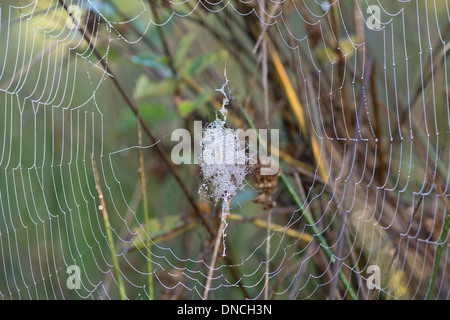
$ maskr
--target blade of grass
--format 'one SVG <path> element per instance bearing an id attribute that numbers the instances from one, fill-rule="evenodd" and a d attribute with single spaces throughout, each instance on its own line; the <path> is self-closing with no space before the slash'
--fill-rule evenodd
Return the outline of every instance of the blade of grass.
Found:
<path id="1" fill-rule="evenodd" d="M 290 105 L 296 117 L 303 135 L 306 137 L 307 129 L 302 105 L 299 100 L 294 88 L 282 63 L 277 52 L 273 48 L 269 46 L 268 49 L 278 75 L 283 86 Z M 318 171 L 323 180 L 326 181 L 328 180 L 326 172 L 324 166 L 323 161 L 321 161 L 320 152 L 320 147 L 317 140 L 314 135 L 311 135 L 310 139 L 315 160 L 318 166 Z"/>
<path id="2" fill-rule="evenodd" d="M 329 245 L 327 243 L 321 232 L 318 229 L 315 222 L 311 215 L 305 210 L 302 202 L 295 191 L 292 186 L 283 172 L 280 167 L 280 174 L 279 172 L 280 179 L 287 190 L 289 194 L 294 201 L 298 207 L 303 217 L 305 217 L 307 223 L 312 232 L 312 236 L 318 241 L 322 248 L 328 260 L 333 264 L 335 263 L 335 259 Z M 353 289 L 349 284 L 348 280 L 340 267 L 338 271 L 338 276 L 345 288 L 347 293 L 353 300 L 357 299 L 356 293 Z M 252 120 L 245 111 L 242 106 L 238 106 L 245 119 L 250 128 L 257 130 Z M 257 136 L 257 140 L 260 141 L 258 134 Z"/>
<path id="3" fill-rule="evenodd" d="M 221 241 L 222 241 L 226 224 L 226 221 L 229 215 L 229 211 L 231 199 L 227 201 L 223 201 L 222 208 L 221 219 L 221 223 L 219 227 L 218 234 L 217 234 L 212 257 L 211 265 L 209 269 L 207 280 L 203 297 L 204 300 L 207 300 L 214 271 L 214 269 Z M 221 256 L 225 256 L 224 254 Z"/>
<path id="4" fill-rule="evenodd" d="M 201 215 L 197 205 L 188 190 L 185 184 L 178 174 L 173 164 L 165 152 L 164 149 L 156 137 L 143 119 L 136 105 L 135 104 L 126 92 L 124 88 L 119 81 L 117 76 L 115 75 L 106 61 L 94 45 L 91 40 L 88 33 L 85 32 L 83 27 L 80 25 L 78 31 L 80 32 L 94 54 L 97 58 L 104 69 L 110 76 L 109 77 L 128 106 L 134 114 L 141 125 L 143 130 L 152 141 L 152 143 L 156 143 L 155 148 L 161 158 L 168 168 L 171 174 L 173 175 L 193 209 L 195 214 L 199 217 L 209 234 L 212 236 L 213 232 L 208 224 L 206 224 Z M 68 6 L 64 0 L 58 0 L 68 14 Z"/>
<path id="5" fill-rule="evenodd" d="M 20 0 L 18 0 L 18 4 L 21 17 L 22 17 L 23 13 L 22 10 L 22 6 Z"/>
<path id="6" fill-rule="evenodd" d="M 262 35 L 262 65 L 262 79 L 264 98 L 265 119 L 267 130 L 269 127 L 269 106 L 268 83 L 268 70 L 267 39 L 265 35 Z M 270 257 L 270 238 L 271 212 L 273 212 L 269 208 L 267 217 L 266 240 L 266 260 L 267 262 L 265 268 L 264 300 L 268 300 L 269 296 L 269 281 L 270 263 L 269 265 Z M 260 1 L 260 7 L 259 13 L 261 18 L 260 25 L 260 30 L 263 30 L 265 23 L 265 17 L 264 12 L 266 4 L 265 5 L 265 0 Z"/>
<path id="7" fill-rule="evenodd" d="M 308 225 L 312 232 L 312 236 L 319 242 L 328 260 L 333 264 L 335 263 L 335 259 L 332 252 L 325 239 L 318 229 L 313 219 L 303 208 L 303 204 L 291 185 L 284 173 L 280 171 L 280 178 L 283 183 L 289 194 L 300 209 L 300 210 Z M 353 289 L 349 284 L 348 280 L 340 268 L 338 271 L 338 276 L 345 288 L 349 296 L 354 300 L 358 299 Z"/>
<path id="8" fill-rule="evenodd" d="M 105 72 L 109 74 L 111 80 L 126 103 L 136 117 L 146 135 L 155 143 L 156 150 L 177 182 L 192 208 L 194 209 L 194 213 L 208 232 L 209 236 L 213 237 L 214 233 L 209 224 L 206 223 L 193 197 L 189 192 L 184 182 L 178 174 L 173 164 L 165 152 L 164 149 L 146 123 L 143 119 L 135 104 L 131 99 L 106 61 L 97 49 L 93 44 L 88 33 L 85 32 L 83 27 L 80 25 L 78 30 L 88 45 L 103 67 Z M 236 280 L 245 298 L 249 298 L 248 294 L 236 265 L 229 256 L 224 257 L 224 258 L 228 264 L 230 270 Z M 68 10 L 68 6 L 64 0 L 59 0 L 59 2 L 69 16 Z"/>
<path id="9" fill-rule="evenodd" d="M 137 122 L 138 139 L 139 151 L 139 162 L 140 180 L 142 191 L 142 201 L 144 217 L 144 222 L 147 228 L 145 228 L 145 232 L 147 236 L 146 246 L 148 250 L 146 256 L 147 263 L 148 281 L 149 298 L 152 300 L 154 299 L 153 283 L 153 268 L 151 260 L 151 243 L 150 239 L 148 235 L 150 234 L 147 229 L 149 224 L 149 215 L 147 195 L 145 171 L 143 151 L 142 148 L 142 133 L 141 126 L 139 122 Z"/>
<path id="10" fill-rule="evenodd" d="M 100 204 L 99 208 L 102 212 L 103 219 L 106 231 L 107 237 L 112 259 L 113 260 L 114 272 L 118 285 L 119 296 L 121 300 L 127 300 L 126 296 L 124 284 L 122 276 L 120 272 L 119 265 L 115 248 L 115 246 L 108 215 L 106 208 L 106 204 L 105 203 L 98 173 L 95 160 L 92 158 L 92 164 L 95 182 L 97 191 Z"/>
<path id="11" fill-rule="evenodd" d="M 435 184 L 436 172 L 442 172 L 443 177 L 446 169 L 442 165 L 441 159 L 442 153 L 446 144 L 448 140 L 448 135 L 447 135 L 441 148 L 438 155 L 437 160 L 434 156 L 435 152 L 429 152 L 427 156 L 430 158 L 430 163 L 436 163 L 436 166 L 431 169 L 424 189 L 424 193 L 421 194 L 412 212 L 411 217 L 407 226 L 405 230 L 401 233 L 402 235 L 399 240 L 395 250 L 390 260 L 384 273 L 381 278 L 383 284 L 387 279 L 389 271 L 399 257 L 400 251 L 403 244 L 408 234 L 407 230 L 410 230 L 413 223 L 417 214 L 422 203 L 427 190 L 429 190 L 430 186 L 434 183 L 438 191 L 441 190 L 438 184 Z M 420 143 L 424 144 L 425 142 L 423 136 L 421 140 L 421 132 L 417 130 Z M 447 212 L 447 216 L 450 208 L 450 206 L 444 197 Z M 445 220 L 441 234 L 441 237 L 445 230 L 445 223 L 450 224 L 447 220 Z M 431 283 L 433 278 L 431 276 L 430 281 L 430 285 L 427 291 L 430 291 Z M 440 260 L 436 253 L 435 259 L 435 263 L 437 262 L 437 258 Z M 427 292 L 427 296 L 431 293 Z M 414 124 L 414 120 L 412 123 Z M 436 267 L 434 264 L 434 268 Z"/>
<path id="12" fill-rule="evenodd" d="M 310 242 L 312 240 L 312 236 L 306 233 L 302 233 L 298 231 L 291 228 L 286 228 L 281 225 L 271 222 L 269 226 L 266 220 L 255 218 L 249 218 L 248 221 L 254 225 L 261 228 L 266 228 L 268 227 L 271 231 L 282 232 L 288 236 L 298 239 L 306 243 Z M 236 214 L 231 213 L 229 217 L 230 220 L 240 221 L 248 220 L 242 216 L 243 215 Z"/>
<path id="13" fill-rule="evenodd" d="M 430 280 L 428 288 L 425 299 L 427 300 L 431 299 L 432 293 L 436 279 L 443 251 L 446 244 L 446 241 L 450 225 L 450 215 L 449 213 L 450 205 L 444 195 L 445 206 L 446 208 L 446 215 L 439 240 L 439 243 L 437 247 L 433 264 L 432 274 Z"/>
<path id="14" fill-rule="evenodd" d="M 170 240 L 181 234 L 189 231 L 200 224 L 197 220 L 189 220 L 187 222 L 174 226 L 169 229 L 161 229 L 165 232 L 155 234 L 151 238 L 154 243 L 159 243 Z M 125 248 L 124 252 L 132 252 L 138 249 L 142 249 L 145 245 L 142 241 L 143 234 L 151 235 L 155 232 L 151 228 L 157 218 L 149 219 L 148 226 L 142 225 L 132 231 L 139 233 L 134 236 L 129 247 Z M 281 232 L 290 237 L 300 240 L 305 243 L 309 243 L 312 239 L 311 235 L 307 233 L 302 233 L 292 228 L 287 228 L 281 225 L 271 222 L 269 226 L 270 231 Z M 268 227 L 267 220 L 255 217 L 245 217 L 239 214 L 234 213 L 230 213 L 228 219 L 232 224 L 250 223 L 257 227 L 266 229 Z M 145 230 L 149 228 L 149 231 Z"/>

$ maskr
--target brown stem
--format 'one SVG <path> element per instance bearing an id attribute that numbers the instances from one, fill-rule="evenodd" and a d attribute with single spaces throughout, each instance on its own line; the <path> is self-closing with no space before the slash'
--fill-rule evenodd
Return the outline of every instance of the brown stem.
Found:
<path id="1" fill-rule="evenodd" d="M 203 218 L 198 207 L 189 193 L 184 183 L 177 173 L 173 165 L 170 161 L 163 148 L 154 135 L 141 116 L 137 108 L 131 99 L 127 94 L 118 80 L 102 56 L 93 45 L 89 35 L 84 30 L 82 26 L 79 26 L 79 30 L 85 40 L 107 73 L 111 75 L 111 79 L 121 95 L 129 107 L 135 115 L 142 128 L 155 145 L 156 149 L 164 162 L 167 166 L 172 174 L 175 178 L 189 202 L 193 208 L 195 213 L 207 230 L 212 237 L 213 233 L 210 227 Z M 64 0 L 59 0 L 60 3 L 67 12 L 68 8 Z"/>
<path id="2" fill-rule="evenodd" d="M 231 199 L 227 201 L 229 202 L 224 202 L 223 204 L 221 221 L 215 243 L 212 258 L 211 265 L 209 269 L 207 280 L 203 297 L 204 300 L 207 300 L 214 271 L 215 264 L 217 259 L 218 251 L 221 242 L 223 238 L 224 232 L 226 225 L 226 220 L 229 214 L 229 211 Z M 221 255 L 225 257 L 225 254 Z"/>
<path id="3" fill-rule="evenodd" d="M 129 107 L 135 115 L 142 128 L 152 141 L 155 145 L 157 151 L 160 156 L 169 169 L 171 173 L 174 177 L 194 210 L 195 214 L 207 231 L 211 238 L 214 234 L 209 224 L 207 224 L 198 207 L 189 193 L 184 183 L 179 176 L 176 171 L 161 145 L 153 134 L 150 129 L 141 116 L 137 108 L 127 94 L 106 62 L 98 51 L 93 45 L 89 35 L 85 32 L 83 27 L 80 24 L 79 31 L 107 73 L 111 75 L 111 79 L 121 95 Z M 231 272 L 236 280 L 241 279 L 231 258 L 227 256 L 228 257 L 224 257 L 228 265 Z M 239 286 L 245 297 L 248 297 L 247 291 L 240 280 L 239 282 Z M 64 0 L 59 0 L 59 2 L 68 13 L 68 8 Z"/>

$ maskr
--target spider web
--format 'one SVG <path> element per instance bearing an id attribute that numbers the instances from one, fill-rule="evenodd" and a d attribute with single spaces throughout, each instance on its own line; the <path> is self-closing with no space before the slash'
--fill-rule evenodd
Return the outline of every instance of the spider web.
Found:
<path id="1" fill-rule="evenodd" d="M 208 281 L 209 298 L 341 299 L 353 296 L 360 299 L 424 299 L 429 291 L 433 298 L 448 299 L 450 294 L 448 237 L 443 228 L 448 215 L 449 143 L 448 135 L 450 126 L 447 59 L 450 16 L 448 1 L 267 1 L 156 1 L 158 16 L 147 1 L 65 1 L 66 7 L 79 8 L 82 15 L 69 14 L 57 0 L 7 1 L 0 4 L 0 115 L 0 298 L 7 299 L 116 299 L 122 278 L 128 299 L 169 298 L 202 299 Z M 176 106 L 202 110 L 198 114 L 206 124 L 215 118 L 209 100 L 222 85 L 225 62 L 232 96 L 228 120 L 245 126 L 233 105 L 244 105 L 249 95 L 259 117 L 264 118 L 264 105 L 269 101 L 270 127 L 293 126 L 282 121 L 282 109 L 291 110 L 292 96 L 273 85 L 280 78 L 291 83 L 302 108 L 304 122 L 295 131 L 283 130 L 280 148 L 293 155 L 280 161 L 303 205 L 293 202 L 280 179 L 272 196 L 277 205 L 270 210 L 271 222 L 267 228 L 268 211 L 251 201 L 258 194 L 250 175 L 247 187 L 233 198 L 227 230 L 227 255 L 211 266 L 212 240 L 217 231 L 220 206 L 199 200 L 198 165 L 182 165 L 175 167 L 190 195 L 198 205 L 204 223 L 200 223 L 178 181 L 161 158 L 157 148 L 170 155 L 172 130 L 188 126 Z M 163 59 L 165 43 L 159 32 L 164 32 L 177 68 L 192 72 L 191 78 L 200 82 L 207 92 L 196 91 L 192 81 L 166 92 L 164 88 L 173 85 L 172 65 Z M 268 76 L 271 91 L 250 84 L 254 73 L 259 77 L 265 50 L 273 70 L 280 70 L 275 57 L 294 67 L 287 73 Z M 143 133 L 143 144 L 138 143 L 137 122 L 112 79 L 116 79 L 137 104 L 156 140 Z M 145 227 L 139 160 L 141 150 L 144 154 L 148 183 L 149 225 Z M 75 289 L 68 288 L 69 266 L 80 267 L 80 287 Z M 368 288 L 373 265 L 382 271 L 379 288 Z M 107 209 L 115 251 L 111 247 L 101 211 Z M 373 4 L 380 10 L 378 18 L 366 9 Z M 102 207 L 98 193 L 101 185 L 106 208 Z M 79 18 L 83 30 L 69 27 Z M 304 217 L 312 216 L 317 234 Z M 213 27 L 219 20 L 226 24 L 226 29 Z M 238 50 L 243 50 L 244 64 L 239 62 Z M 94 163 L 98 169 L 99 181 L 95 180 Z"/>

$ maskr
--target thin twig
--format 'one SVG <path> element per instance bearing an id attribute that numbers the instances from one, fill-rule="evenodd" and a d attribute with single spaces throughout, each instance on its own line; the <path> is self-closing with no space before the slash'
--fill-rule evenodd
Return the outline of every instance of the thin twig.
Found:
<path id="1" fill-rule="evenodd" d="M 19 9 L 21 17 L 21 19 L 23 15 L 22 10 L 22 6 L 20 0 L 18 0 Z"/>
<path id="2" fill-rule="evenodd" d="M 99 208 L 102 212 L 105 227 L 109 246 L 113 263 L 115 276 L 117 280 L 120 299 L 123 300 L 127 300 L 126 296 L 124 284 L 122 276 L 120 270 L 116 252 L 110 224 L 105 202 L 96 165 L 95 159 L 92 159 L 92 165 L 96 187 L 100 204 Z"/>
<path id="3" fill-rule="evenodd" d="M 269 23 L 263 23 L 263 25 L 261 29 L 260 30 L 260 35 L 255 44 L 252 50 L 252 53 L 255 54 L 261 44 L 261 43 L 265 42 L 265 37 L 267 30 L 270 25 Z M 276 3 L 276 4 L 272 9 L 270 13 L 271 16 L 273 16 L 281 3 L 283 3 L 285 2 L 280 2 L 280 3 Z M 264 20 L 264 19 L 261 14 L 261 19 Z"/>
<path id="4" fill-rule="evenodd" d="M 369 56 L 365 65 L 361 87 L 361 92 L 357 110 L 357 120 L 354 124 L 353 133 L 353 139 L 350 145 L 350 154 L 344 166 L 344 176 L 347 176 L 349 180 L 354 167 L 354 163 L 356 160 L 356 155 L 358 146 L 356 142 L 359 141 L 358 135 L 360 135 L 360 129 L 362 125 L 364 101 L 366 95 L 366 91 L 369 86 L 370 75 L 372 71 L 373 59 Z M 345 202 L 343 200 L 342 205 L 344 207 L 339 210 L 339 226 L 337 236 L 337 241 L 335 253 L 337 257 L 341 256 L 345 241 L 346 225 L 347 219 L 345 206 Z M 329 299 L 333 299 L 336 292 L 337 278 L 333 277 L 330 284 L 330 288 Z M 337 258 L 337 262 L 333 265 L 333 274 L 336 274 L 337 270 L 341 268 L 343 260 Z M 342 237 L 343 233 L 345 237 Z"/>
<path id="5" fill-rule="evenodd" d="M 222 207 L 221 220 L 221 224 L 220 224 L 214 247 L 211 264 L 209 270 L 207 280 L 203 297 L 204 300 L 207 300 L 213 275 L 219 248 L 223 238 L 224 232 L 226 225 L 226 221 L 229 215 L 229 211 L 231 199 L 227 201 L 223 201 Z"/>
<path id="6" fill-rule="evenodd" d="M 410 220 L 398 243 L 398 244 L 390 261 L 388 262 L 386 270 L 382 278 L 382 282 L 384 282 L 390 270 L 394 263 L 398 259 L 400 252 L 401 248 L 407 235 L 408 229 L 409 231 L 415 219 L 417 213 L 422 203 L 424 198 L 424 194 L 430 187 L 434 183 L 437 166 L 432 169 L 430 176 L 428 178 L 426 185 L 424 189 L 424 193 L 421 193 L 420 197 L 417 203 L 412 212 Z M 447 136 L 441 149 L 439 153 L 437 161 L 441 160 L 440 159 L 446 143 L 448 140 L 448 136 Z M 445 230 L 445 222 L 443 227 L 442 234 L 443 234 Z M 427 292 L 427 297 L 429 296 L 429 292 Z M 429 286 L 428 291 L 431 290 Z M 430 283 L 431 286 L 432 279 Z"/>
<path id="7" fill-rule="evenodd" d="M 154 300 L 153 281 L 153 268 L 151 259 L 151 242 L 149 237 L 150 231 L 149 233 L 150 226 L 149 219 L 148 198 L 147 200 L 146 178 L 145 173 L 144 158 L 142 146 L 142 132 L 140 123 L 138 121 L 137 125 L 138 141 L 139 151 L 138 149 L 139 157 L 139 162 L 140 180 L 142 192 L 142 202 L 144 217 L 145 228 L 144 230 L 148 237 L 146 242 L 147 252 L 146 257 L 147 263 L 149 299 Z"/>
<path id="8" fill-rule="evenodd" d="M 431 297 L 439 268 L 440 263 L 444 247 L 445 247 L 449 229 L 450 227 L 450 204 L 441 188 L 438 184 L 435 184 L 438 193 L 442 194 L 444 202 L 445 208 L 444 221 L 435 254 L 435 257 L 433 263 L 433 267 L 428 288 L 425 299 L 431 299 Z"/>
<path id="9" fill-rule="evenodd" d="M 443 250 L 445 246 L 448 233 L 450 224 L 450 215 L 448 211 L 447 210 L 446 215 L 446 216 L 441 233 L 438 246 L 436 250 L 435 258 L 433 262 L 433 267 L 429 285 L 425 299 L 431 299 L 431 296 L 433 291 L 434 285 L 437 275 L 439 269 L 440 261 L 442 256 Z"/>
<path id="10" fill-rule="evenodd" d="M 311 230 L 313 235 L 320 244 L 324 252 L 327 259 L 333 264 L 335 263 L 335 259 L 331 250 L 325 239 L 322 234 L 318 229 L 315 222 L 308 212 L 304 210 L 304 206 L 298 196 L 293 189 L 286 177 L 282 171 L 280 171 L 280 178 L 287 190 L 290 195 L 294 201 L 298 206 L 302 215 L 306 220 L 306 222 Z M 350 285 L 348 280 L 340 267 L 338 270 L 338 276 L 345 288 L 349 296 L 354 300 L 358 299 L 353 289 Z"/>
<path id="11" fill-rule="evenodd" d="M 211 237 L 214 234 L 209 224 L 205 220 L 193 198 L 188 191 L 186 186 L 177 173 L 173 165 L 166 154 L 161 144 L 157 143 L 158 141 L 148 126 L 143 119 L 137 108 L 131 99 L 127 94 L 106 62 L 98 51 L 93 45 L 89 36 L 80 24 L 79 31 L 105 70 L 110 76 L 119 93 L 123 98 L 136 117 L 142 128 L 155 145 L 157 151 L 182 190 L 183 193 L 194 210 L 193 212 L 200 221 Z M 235 263 L 232 263 L 231 257 L 223 257 L 227 261 L 230 270 L 236 280 L 245 297 L 248 297 L 248 294 L 235 267 Z M 64 0 L 59 0 L 60 3 L 68 13 L 68 8 Z"/>
<path id="12" fill-rule="evenodd" d="M 52 52 L 57 46 L 57 41 L 56 44 L 53 44 L 48 47 L 47 50 L 41 50 L 41 52 L 32 58 L 28 64 L 23 66 L 20 70 L 15 73 L 12 77 L 3 83 L 0 87 L 0 89 L 4 90 L 8 90 L 11 85 L 16 81 L 21 78 L 23 74 L 25 74 L 35 65 L 40 62 L 41 62 L 44 57 Z"/>
<path id="13" fill-rule="evenodd" d="M 333 264 L 335 263 L 335 259 L 329 245 L 317 227 L 315 222 L 313 218 L 305 209 L 304 205 L 293 188 L 285 175 L 281 169 L 279 175 L 281 181 L 287 190 L 289 194 L 299 208 L 299 213 L 305 218 L 308 225 L 312 232 L 312 236 L 316 239 L 321 246 L 324 252 L 327 259 Z M 338 276 L 345 288 L 347 293 L 351 299 L 356 300 L 357 296 L 354 290 L 350 285 L 348 280 L 340 267 L 338 271 Z M 240 110 L 250 128 L 256 129 L 252 121 L 244 109 L 240 106 Z M 257 136 L 257 140 L 259 141 L 259 136 Z"/>
<path id="14" fill-rule="evenodd" d="M 148 126 L 143 119 L 137 108 L 120 83 L 102 56 L 94 46 L 91 41 L 90 36 L 86 33 L 81 25 L 79 25 L 79 31 L 105 70 L 109 74 L 111 79 L 118 90 L 118 91 L 134 114 L 141 125 L 145 132 L 150 138 L 155 145 L 157 151 L 173 176 L 181 188 L 191 206 L 192 206 L 196 215 L 200 220 L 210 235 L 212 236 L 213 232 L 202 216 L 198 207 L 194 201 L 187 188 L 177 173 L 173 165 L 166 154 L 161 144 L 157 143 L 158 141 Z M 68 13 L 68 7 L 64 0 L 59 0 L 60 3 Z"/>
<path id="15" fill-rule="evenodd" d="M 265 0 L 260 1 L 260 28 L 261 34 L 260 39 L 262 39 L 262 79 L 264 98 L 265 121 L 267 130 L 269 127 L 269 106 L 268 83 L 268 65 L 267 44 L 267 40 L 265 36 L 263 30 L 265 26 L 265 14 L 264 12 L 266 4 L 265 5 Z M 271 210 L 269 208 L 267 218 L 266 241 L 266 256 L 264 294 L 264 299 L 268 301 L 269 295 L 269 291 L 270 253 L 270 239 L 271 231 L 270 227 L 271 223 Z M 275 7 L 279 6 L 277 4 Z"/>
<path id="16" fill-rule="evenodd" d="M 168 64 L 174 75 L 177 73 L 175 66 L 174 68 L 173 60 L 167 40 L 164 34 L 160 24 L 160 20 L 158 11 L 156 7 L 156 1 L 152 0 L 148 0 L 149 3 L 151 7 L 154 17 L 159 36 L 163 46 L 166 55 L 168 59 Z"/>
<path id="17" fill-rule="evenodd" d="M 194 210 L 194 213 L 200 221 L 207 231 L 210 237 L 215 236 L 209 224 L 207 224 L 197 205 L 191 196 L 187 191 L 186 185 L 182 182 L 161 146 L 157 144 L 157 150 L 171 171 Z M 142 118 L 139 112 L 125 93 L 119 82 L 115 79 L 114 75 L 105 62 L 102 60 L 97 51 L 91 44 L 89 38 L 85 36 L 81 28 L 79 32 L 81 32 L 102 64 L 112 77 L 113 81 L 118 88 L 120 92 L 135 115 L 139 123 L 150 138 L 154 141 L 155 140 L 148 127 Z M 236 266 L 230 255 L 223 258 L 227 263 L 230 271 L 237 282 L 245 298 L 249 298 L 248 293 L 243 283 L 242 279 Z M 203 93 L 203 91 L 199 85 L 191 79 L 184 77 L 182 73 L 177 73 L 188 86 L 192 90 L 198 93 Z M 213 105 L 217 107 L 216 100 L 209 100 Z M 136 32 L 136 28 L 132 31 Z"/>

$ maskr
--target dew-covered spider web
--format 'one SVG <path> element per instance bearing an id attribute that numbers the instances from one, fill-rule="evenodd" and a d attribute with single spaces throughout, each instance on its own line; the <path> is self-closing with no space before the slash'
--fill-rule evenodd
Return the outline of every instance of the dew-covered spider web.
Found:
<path id="1" fill-rule="evenodd" d="M 1 0 L 0 9 L 0 299 L 380 299 L 448 299 L 450 294 L 449 227 L 450 123 L 448 64 L 450 20 L 450 3 L 446 0 L 340 0 L 159 1 L 79 0 Z M 211 177 L 203 177 L 197 163 L 173 163 L 173 130 L 183 128 L 194 134 L 194 121 L 201 121 L 204 127 L 213 122 L 225 96 L 229 97 L 226 126 L 232 128 L 279 129 L 279 175 L 260 175 L 257 166 L 248 169 L 244 188 L 231 197 L 223 246 L 225 254 L 212 257 L 220 224 L 222 204 L 201 198 L 199 190 L 212 190 Z M 217 92 L 224 84 L 225 67 L 228 81 L 226 91 Z"/>

